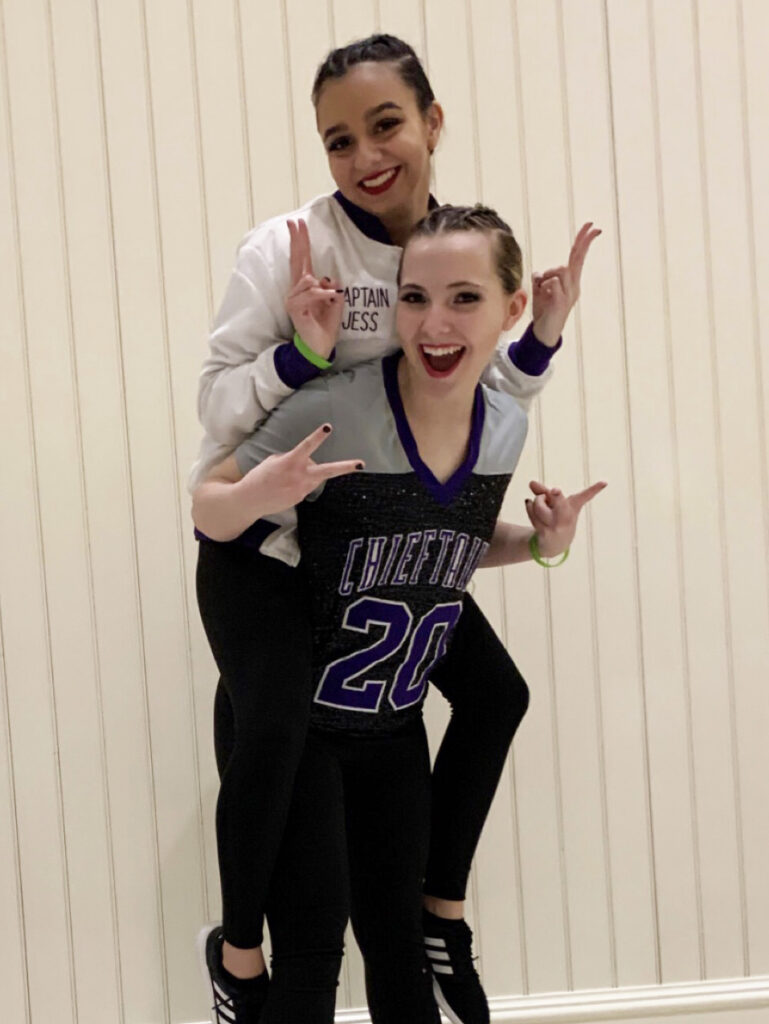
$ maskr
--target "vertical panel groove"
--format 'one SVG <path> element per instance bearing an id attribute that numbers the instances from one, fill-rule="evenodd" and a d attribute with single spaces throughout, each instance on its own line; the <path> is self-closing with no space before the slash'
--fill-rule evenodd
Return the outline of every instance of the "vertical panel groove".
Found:
<path id="1" fill-rule="evenodd" d="M 239 85 L 245 170 L 247 190 L 248 224 L 250 228 L 254 223 L 254 212 L 253 179 L 250 146 L 248 103 L 245 74 L 245 66 L 243 46 L 242 18 L 241 13 L 240 0 L 233 0 L 234 20 L 236 37 L 235 44 Z"/>
<path id="2" fill-rule="evenodd" d="M 743 0 L 737 0 L 736 9 L 737 15 L 741 114 L 747 211 L 746 220 L 748 236 L 748 250 L 750 266 L 751 314 L 753 334 L 753 347 L 756 366 L 756 391 L 758 415 L 760 428 L 759 440 L 762 504 L 763 510 L 765 559 L 767 566 L 766 581 L 769 592 L 769 453 L 767 449 L 767 416 L 761 383 L 763 379 L 763 361 L 761 347 L 758 280 L 751 143 L 749 127 L 749 114 Z"/>
<path id="3" fill-rule="evenodd" d="M 605 727 L 602 688 L 600 649 L 598 630 L 597 588 L 592 511 L 589 505 L 586 510 L 585 523 L 590 603 L 591 643 L 593 658 L 593 689 L 600 791 L 600 802 L 602 829 L 602 841 L 609 937 L 610 977 L 615 987 L 618 983 L 617 946 L 611 851 L 609 837 L 609 823 L 605 739 Z M 559 73 L 565 144 L 566 179 L 568 183 L 567 200 L 570 234 L 573 239 L 576 233 L 576 221 L 572 151 L 567 75 L 566 46 L 563 10 L 563 0 L 556 0 L 558 33 Z M 572 311 L 576 340 L 576 355 L 581 435 L 583 456 L 583 479 L 586 485 L 591 481 L 590 462 L 590 441 L 588 428 L 582 322 L 579 302 Z"/>
<path id="4" fill-rule="evenodd" d="M 300 206 L 298 176 L 298 169 L 293 84 L 291 68 L 291 55 L 287 13 L 286 6 L 287 0 L 280 0 L 281 26 L 284 46 L 287 88 L 290 154 L 294 200 L 294 208 Z"/>
<path id="5" fill-rule="evenodd" d="M 518 814 L 514 751 L 514 745 L 508 755 L 507 762 L 510 784 L 510 817 L 517 902 L 517 913 L 518 947 L 520 952 L 522 985 L 524 995 L 528 992 L 528 965 L 525 944 L 525 923 L 523 910 L 524 904 L 521 859 L 520 836 L 518 824 Z M 505 647 L 509 652 L 510 642 L 508 627 L 508 607 L 505 574 L 503 569 L 497 570 L 501 612 L 501 620 L 500 637 Z"/>
<path id="6" fill-rule="evenodd" d="M 146 9 L 146 0 L 141 0 L 140 14 L 144 60 L 147 120 L 151 164 L 152 193 L 162 325 L 162 346 L 168 403 L 167 407 L 170 449 L 173 472 L 174 511 L 177 527 L 177 554 L 180 571 L 181 595 L 187 595 L 187 570 L 182 540 L 184 528 L 179 490 L 179 459 L 173 411 L 173 377 L 170 351 L 169 330 L 161 217 L 151 75 Z M 188 691 L 189 731 L 194 764 L 194 782 L 198 821 L 197 835 L 200 860 L 200 884 L 201 906 L 206 907 L 207 897 L 203 802 L 196 728 L 196 703 L 193 683 L 192 650 L 189 611 L 186 597 L 182 596 L 181 605 L 183 624 L 186 678 Z"/>
<path id="7" fill-rule="evenodd" d="M 0 4 L 1 55 L 7 106 L 8 145 L 14 239 L 14 246 L 17 256 L 17 274 L 20 322 L 20 342 L 22 348 L 28 436 L 30 440 L 31 476 L 33 481 L 34 525 L 39 555 L 38 567 L 45 633 L 45 656 L 50 703 L 48 708 L 53 746 L 53 756 L 60 851 L 60 859 L 63 906 L 68 948 L 67 953 L 72 1018 L 73 1024 L 77 1024 L 77 995 L 73 955 L 71 903 L 69 889 L 69 872 L 64 825 L 63 797 L 54 675 L 50 625 L 50 610 L 47 583 L 46 562 L 39 489 L 39 474 L 37 452 L 37 439 L 34 420 L 26 304 L 26 290 L 21 243 L 21 228 L 16 179 L 15 148 L 13 138 L 13 118 L 10 80 L 4 21 Z"/>
<path id="8" fill-rule="evenodd" d="M 517 0 L 511 0 L 511 19 L 514 55 L 514 79 L 518 121 L 520 134 L 518 152 L 523 197 L 522 212 L 524 227 L 525 249 L 530 253 L 531 228 L 529 210 L 528 180 L 525 156 L 525 139 L 526 135 L 523 105 L 519 26 L 517 8 Z M 513 797 L 513 814 L 515 847 L 519 865 L 520 913 L 522 936 L 521 950 L 522 960 L 522 986 L 524 994 L 530 993 L 530 984 L 527 942 L 527 909 L 521 857 L 521 844 L 517 784 L 514 757 L 511 761 L 511 782 Z M 536 421 L 539 426 L 539 404 L 535 402 Z"/>
<path id="9" fill-rule="evenodd" d="M 551 701 L 551 717 L 550 721 L 554 771 L 554 797 L 556 812 L 556 826 L 562 920 L 567 988 L 573 989 L 573 962 L 571 946 L 570 910 L 568 900 L 568 882 L 565 852 L 565 841 L 560 743 L 557 724 L 557 685 L 555 667 L 555 651 L 552 606 L 552 596 L 550 578 L 546 575 L 544 579 L 548 689 Z M 515 44 L 515 58 L 519 104 L 520 146 L 524 201 L 525 247 L 533 263 L 533 252 L 531 222 L 529 214 L 528 175 L 526 164 L 526 141 L 525 114 L 523 106 L 523 82 L 520 69 L 521 65 L 519 27 L 517 11 L 517 0 L 513 0 L 513 17 Z M 544 440 L 541 405 L 536 402 L 536 447 L 542 481 L 546 479 Z"/>
<path id="10" fill-rule="evenodd" d="M 638 661 L 640 668 L 638 683 L 643 743 L 643 771 L 649 848 L 651 889 L 650 895 L 654 925 L 654 958 L 657 983 L 662 980 L 659 909 L 657 887 L 657 870 L 651 790 L 648 713 L 646 695 L 646 670 L 644 652 L 644 636 L 640 597 L 640 571 L 638 549 L 638 519 L 630 384 L 627 361 L 627 323 L 623 280 L 624 272 L 622 253 L 614 106 L 608 0 L 602 0 L 602 19 L 609 105 L 608 118 L 612 159 L 613 206 L 616 243 L 615 252 L 618 271 L 618 305 L 621 337 L 623 342 L 621 350 L 626 419 L 626 437 L 628 452 L 631 521 L 631 531 L 634 539 L 633 552 L 633 587 L 636 597 L 636 608 L 635 612 Z"/>
<path id="11" fill-rule="evenodd" d="M 19 938 L 23 968 L 23 990 L 26 1024 L 31 1023 L 31 1006 L 24 890 L 21 862 L 11 721 L 2 619 L 2 607 L 0 603 L 0 652 L 2 680 L 3 720 L 9 768 L 9 796 L 13 819 L 13 842 L 19 928 Z M 6 134 L 5 149 L 8 159 L 8 168 L 14 239 L 14 248 L 17 254 L 15 264 L 17 297 L 20 320 L 22 326 L 21 339 L 26 353 L 26 325 L 22 268 L 21 264 L 19 227 L 12 125 L 12 115 L 3 5 L 0 2 L 0 73 L 3 77 L 3 90 L 5 103 L 4 118 Z M 30 417 L 28 429 L 32 426 Z M 28 398 L 26 409 L 30 407 Z"/>
<path id="12" fill-rule="evenodd" d="M 17 912 L 18 937 L 23 970 L 23 991 L 25 1024 L 30 1024 L 30 998 L 29 975 L 27 957 L 27 940 L 20 852 L 13 750 L 13 741 L 11 731 L 7 681 L 2 613 L 2 602 L 0 602 L 0 698 L 2 702 L 2 730 L 8 761 L 8 791 L 12 825 L 11 832 Z M 2 29 L 0 25 L 0 37 L 2 37 Z M 5 54 L 0 48 L 0 54 Z"/>
<path id="13" fill-rule="evenodd" d="M 382 33 L 382 23 L 381 0 L 374 0 L 375 26 L 376 33 Z"/>
<path id="14" fill-rule="evenodd" d="M 201 202 L 201 229 L 206 260 L 207 272 L 205 276 L 208 317 L 209 323 L 213 322 L 214 312 L 213 285 L 213 275 L 205 164 L 203 153 L 202 122 L 200 103 L 200 90 L 197 55 L 196 33 L 194 19 L 194 0 L 187 0 L 187 11 L 191 72 L 191 84 L 194 115 L 194 127 L 196 151 L 198 163 L 198 174 Z M 149 76 L 149 65 L 146 72 Z M 145 27 L 145 42 L 147 37 Z"/>
<path id="15" fill-rule="evenodd" d="M 334 0 L 326 0 L 330 44 L 332 49 L 337 46 L 336 26 L 335 21 Z"/>
<path id="16" fill-rule="evenodd" d="M 140 655 L 142 702 L 144 734 L 148 761 L 148 784 L 153 827 L 152 842 L 154 856 L 155 896 L 158 913 L 159 952 L 163 969 L 161 973 L 162 999 L 166 1019 L 171 1019 L 167 975 L 167 961 L 163 915 L 162 884 L 158 838 L 158 819 L 153 746 L 151 735 L 146 647 L 144 639 L 144 620 L 139 580 L 140 576 L 131 445 L 128 417 L 123 338 L 117 263 L 114 206 L 104 80 L 104 67 L 99 0 L 92 0 L 94 17 L 98 70 L 98 90 L 107 205 L 107 214 L 111 261 L 110 274 L 119 382 L 125 471 L 129 498 L 127 512 L 129 518 L 131 551 L 134 570 L 132 582 L 137 619 L 137 644 Z"/>
<path id="17" fill-rule="evenodd" d="M 647 0 L 646 9 L 648 30 L 651 94 L 651 109 L 654 133 L 654 152 L 660 247 L 659 253 L 662 285 L 662 302 L 664 317 L 664 338 L 667 373 L 668 412 L 670 421 L 674 495 L 676 509 L 675 520 L 676 571 L 679 598 L 678 605 L 683 671 L 682 687 L 686 712 L 686 731 L 688 783 L 693 845 L 692 851 L 698 933 L 697 939 L 700 979 L 707 977 L 701 860 L 699 845 L 700 837 L 694 748 L 689 628 L 686 615 L 683 540 L 680 445 L 678 432 L 673 354 L 671 310 L 667 255 L 668 237 L 665 213 L 657 71 L 656 39 L 652 0 Z"/>
<path id="18" fill-rule="evenodd" d="M 110 891 L 111 924 L 117 993 L 119 1022 L 123 1022 L 122 984 L 115 884 L 114 847 L 112 837 L 112 816 L 108 782 L 102 672 L 98 641 L 96 607 L 88 495 L 85 474 L 85 455 L 80 404 L 80 391 L 72 293 L 69 233 L 63 172 L 63 160 L 57 77 L 57 68 L 51 0 L 45 0 L 47 41 L 51 75 L 51 98 L 56 160 L 56 173 L 62 246 L 62 264 L 66 301 L 66 323 L 73 402 L 73 418 L 75 427 L 78 462 L 77 466 L 78 488 L 81 499 L 81 526 L 83 534 L 91 639 L 96 711 L 99 730 L 100 774 L 104 817 L 108 875 Z"/>
<path id="19" fill-rule="evenodd" d="M 465 0 L 466 28 L 469 69 L 471 84 L 470 94 L 473 126 L 473 147 L 474 161 L 475 193 L 477 201 L 483 201 L 482 175 L 481 171 L 478 105 L 473 24 L 471 5 L 472 0 Z"/>
<path id="20" fill-rule="evenodd" d="M 428 36 L 427 23 L 426 0 L 420 0 L 420 17 L 422 37 L 422 59 L 428 79 L 429 77 L 429 57 Z"/>
<path id="21" fill-rule="evenodd" d="M 712 237 L 708 199 L 709 193 L 704 118 L 704 98 L 702 76 L 698 0 L 691 0 L 697 113 L 697 135 L 698 139 L 707 294 L 708 336 L 713 387 L 714 429 L 716 456 L 719 531 L 721 540 L 721 576 L 726 626 L 727 682 L 729 697 L 729 719 L 733 769 L 735 814 L 737 831 L 739 888 L 740 894 L 744 974 L 750 974 L 750 955 L 747 916 L 747 885 L 745 864 L 741 777 L 737 724 L 731 599 L 728 577 L 729 549 L 724 498 L 725 486 L 723 439 L 719 401 L 718 365 L 717 361 L 713 293 L 714 280 L 711 252 Z"/>

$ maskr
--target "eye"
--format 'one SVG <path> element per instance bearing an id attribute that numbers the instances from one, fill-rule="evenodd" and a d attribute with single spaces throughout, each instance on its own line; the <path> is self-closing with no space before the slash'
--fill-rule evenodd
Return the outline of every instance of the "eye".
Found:
<path id="1" fill-rule="evenodd" d="M 425 297 L 421 292 L 415 291 L 405 291 L 399 297 L 399 301 L 405 304 L 423 304 L 425 301 Z"/>
<path id="2" fill-rule="evenodd" d="M 334 152 L 339 152 L 349 147 L 352 141 L 350 137 L 345 135 L 336 137 L 327 148 L 327 152 L 331 153 Z"/>
<path id="3" fill-rule="evenodd" d="M 454 297 L 454 302 L 457 304 L 467 304 L 480 302 L 482 298 L 479 292 L 467 291 L 460 291 Z"/>
<path id="4" fill-rule="evenodd" d="M 401 124 L 402 122 L 400 118 L 388 117 L 380 120 L 375 124 L 375 132 L 385 132 Z"/>

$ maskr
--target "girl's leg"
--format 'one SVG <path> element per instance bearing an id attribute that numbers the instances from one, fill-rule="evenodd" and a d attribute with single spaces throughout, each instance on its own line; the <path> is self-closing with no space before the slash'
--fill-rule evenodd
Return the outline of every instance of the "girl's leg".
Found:
<path id="1" fill-rule="evenodd" d="M 406 733 L 348 742 L 348 755 L 343 759 L 345 807 L 352 906 L 352 926 L 365 961 L 368 1001 L 373 1024 L 438 1024 L 439 1016 L 425 964 L 421 919 L 421 888 L 428 844 L 430 808 L 430 770 L 426 737 L 421 721 L 417 730 L 410 727 Z"/>
<path id="2" fill-rule="evenodd" d="M 223 929 L 226 942 L 245 951 L 261 945 L 264 905 L 289 810 L 294 777 L 305 742 L 310 710 L 311 644 L 301 574 L 284 564 L 241 545 L 200 542 L 197 583 L 199 610 L 222 678 L 216 704 L 216 748 L 221 777 L 216 823 L 223 906 Z"/>
<path id="3" fill-rule="evenodd" d="M 346 849 L 341 774 L 337 757 L 323 738 L 310 734 L 295 781 L 293 799 L 267 902 L 267 915 L 272 945 L 272 975 L 266 1002 L 259 1020 L 260 1024 L 332 1024 L 349 906 Z"/>
<path id="4" fill-rule="evenodd" d="M 442 916 L 453 916 L 440 910 L 440 903 L 457 903 L 460 917 L 472 860 L 516 730 L 527 710 L 529 698 L 528 687 L 503 645 L 471 596 L 465 595 L 463 611 L 444 657 L 432 674 L 431 680 L 451 704 L 452 716 L 435 760 L 432 784 L 432 822 L 428 862 L 424 892 L 435 900 L 430 909 Z"/>

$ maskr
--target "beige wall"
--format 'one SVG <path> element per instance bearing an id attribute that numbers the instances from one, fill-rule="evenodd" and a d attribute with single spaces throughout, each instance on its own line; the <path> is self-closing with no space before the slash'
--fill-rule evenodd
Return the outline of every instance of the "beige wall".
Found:
<path id="1" fill-rule="evenodd" d="M 0 888 L 2 1020 L 10 1023 L 199 1022 L 206 1012 L 192 947 L 199 924 L 219 912 L 212 824 L 216 780 L 209 734 L 214 674 L 194 605 L 194 558 L 184 478 L 196 448 L 195 389 L 209 321 L 229 273 L 236 244 L 248 226 L 329 187 L 308 95 L 312 71 L 327 47 L 380 27 L 406 35 L 424 55 L 448 121 L 435 169 L 440 198 L 494 203 L 510 218 L 537 269 L 563 259 L 576 225 L 591 218 L 603 227 L 554 378 L 533 417 L 529 445 L 507 505 L 520 519 L 526 480 L 535 475 L 571 489 L 602 476 L 608 480 L 564 569 L 522 568 L 479 574 L 475 591 L 528 678 L 534 695 L 476 861 L 470 907 L 484 974 L 501 1020 L 647 1019 L 646 1013 L 720 1010 L 717 1024 L 769 1021 L 769 773 L 767 767 L 769 648 L 769 358 L 760 337 L 769 328 L 769 4 L 761 0 L 138 0 L 0 0 Z M 359 960 L 352 954 L 340 990 L 340 1008 L 364 1005 Z M 429 711 L 434 736 L 447 712 L 438 700 Z M 617 986 L 619 999 L 591 991 Z"/>

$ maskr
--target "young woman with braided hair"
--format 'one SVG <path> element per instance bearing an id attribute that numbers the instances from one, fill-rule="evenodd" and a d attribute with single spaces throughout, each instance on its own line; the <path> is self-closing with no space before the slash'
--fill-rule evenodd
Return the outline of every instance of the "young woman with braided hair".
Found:
<path id="1" fill-rule="evenodd" d="M 259 520 L 271 521 L 286 501 L 297 502 L 302 574 L 311 605 L 313 657 L 310 726 L 266 907 L 273 947 L 273 976 L 260 1020 L 264 1024 L 332 1024 L 345 926 L 349 915 L 366 964 L 369 1005 L 373 1024 L 437 1024 L 439 1016 L 424 961 L 421 889 L 428 854 L 431 789 L 427 746 L 421 715 L 427 682 L 440 668 L 462 615 L 467 585 L 476 567 L 490 560 L 521 561 L 532 556 L 532 537 L 546 555 L 560 554 L 572 540 L 580 508 L 604 486 L 600 483 L 571 498 L 539 486 L 530 527 L 508 527 L 504 537 L 496 528 L 498 512 L 526 435 L 526 415 L 516 400 L 479 383 L 502 330 L 512 327 L 527 303 L 520 285 L 520 251 L 508 226 L 488 208 L 440 207 L 429 214 L 410 236 L 403 257 L 395 325 L 404 350 L 307 384 L 301 393 L 288 399 L 195 490 L 195 523 L 208 537 L 227 542 Z M 308 310 L 305 329 L 315 342 L 333 344 L 342 304 L 330 303 L 333 313 L 320 328 Z M 451 962 L 447 946 L 427 948 L 442 981 Z M 477 665 L 467 682 L 479 691 L 493 666 Z M 276 509 L 274 475 L 282 488 Z M 302 229 L 295 234 L 295 254 L 301 247 Z M 476 723 L 478 745 L 483 741 L 482 723 Z M 308 307 L 324 297 L 307 294 Z"/>

